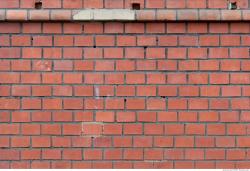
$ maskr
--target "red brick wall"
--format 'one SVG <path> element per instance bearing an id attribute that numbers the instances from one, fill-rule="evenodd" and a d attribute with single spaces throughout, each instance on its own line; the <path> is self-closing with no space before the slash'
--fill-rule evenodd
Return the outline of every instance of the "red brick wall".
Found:
<path id="1" fill-rule="evenodd" d="M 246 22 L 144 22 L 53 22 L 1 22 L 0 28 L 0 168 L 250 168 L 250 161 L 250 124 L 250 57 L 249 53 L 250 41 L 250 24 Z M 0 8 L 19 8 L 19 3 L 15 0 L 11 3 L 0 0 Z M 216 3 L 216 8 L 220 8 L 219 4 L 225 2 L 220 0 L 214 1 L 210 0 L 205 4 Z M 28 8 L 30 1 L 21 0 L 21 8 Z M 63 4 L 59 1 L 53 0 L 54 5 L 49 6 L 55 8 L 57 4 Z M 53 2 L 43 0 L 44 4 Z M 81 1 L 74 0 L 76 4 Z M 161 0 L 154 4 L 160 4 Z"/>

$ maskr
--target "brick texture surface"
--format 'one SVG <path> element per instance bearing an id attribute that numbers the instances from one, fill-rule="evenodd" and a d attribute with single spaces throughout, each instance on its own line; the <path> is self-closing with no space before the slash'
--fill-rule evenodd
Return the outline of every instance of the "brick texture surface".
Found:
<path id="1" fill-rule="evenodd" d="M 186 168 L 220 168 L 241 169 L 250 167 L 250 62 L 250 23 L 240 21 L 232 22 L 226 21 L 220 22 L 163 22 L 75 22 L 57 21 L 58 14 L 54 13 L 54 19 L 58 22 L 0 22 L 0 168 L 56 168 Z M 43 0 L 44 8 L 61 8 L 72 9 L 85 7 L 104 8 L 128 8 L 131 2 L 140 2 L 147 8 L 227 8 L 226 0 L 177 0 L 145 0 L 126 0 L 121 4 L 114 0 L 52 0 Z M 10 0 L 9 4 L 4 0 L 0 0 L 0 8 L 34 8 L 30 0 Z M 48 14 L 44 9 L 34 15 L 47 19 Z M 188 15 L 178 12 L 176 14 L 191 20 L 196 15 Z M 19 20 L 28 17 L 19 12 L 15 17 Z M 238 4 L 248 8 L 247 1 L 239 0 Z"/>

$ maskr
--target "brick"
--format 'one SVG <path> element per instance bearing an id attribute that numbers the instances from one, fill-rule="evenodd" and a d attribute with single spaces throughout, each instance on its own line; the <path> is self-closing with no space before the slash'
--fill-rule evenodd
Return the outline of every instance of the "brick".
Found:
<path id="1" fill-rule="evenodd" d="M 148 86 L 144 87 L 145 86 L 139 86 L 137 89 L 137 95 L 140 96 L 156 96 L 156 87 L 152 86 Z"/>
<path id="2" fill-rule="evenodd" d="M 188 51 L 188 58 L 193 59 L 206 59 L 207 57 L 207 48 L 197 48 L 199 49 L 195 48 L 189 48 Z"/>
<path id="3" fill-rule="evenodd" d="M 0 112 L 0 121 L 3 122 L 9 122 L 10 120 L 10 112 Z"/>
<path id="4" fill-rule="evenodd" d="M 195 142 L 198 148 L 199 147 L 214 147 L 215 146 L 215 142 L 214 138 L 210 137 L 199 136 L 201 137 L 196 137 Z"/>
<path id="5" fill-rule="evenodd" d="M 30 46 L 31 44 L 31 37 L 29 36 L 12 36 L 11 39 L 12 46 Z"/>
<path id="6" fill-rule="evenodd" d="M 65 124 L 64 126 L 63 124 L 63 129 L 62 130 L 64 135 L 81 135 L 82 129 L 81 125 L 80 124 L 76 125 L 75 123 L 75 125 L 71 124 Z"/>
<path id="7" fill-rule="evenodd" d="M 250 82 L 248 75 L 249 77 L 249 75 L 244 73 L 241 73 L 237 74 L 232 74 L 230 80 L 231 84 L 246 84 Z"/>
<path id="8" fill-rule="evenodd" d="M 134 147 L 152 147 L 152 137 L 143 137 L 137 136 L 139 137 L 134 137 L 133 142 L 134 140 Z"/>
<path id="9" fill-rule="evenodd" d="M 197 160 L 204 159 L 204 151 L 203 150 L 195 149 L 196 150 L 189 149 L 191 150 L 187 149 L 189 150 L 185 150 L 185 158 L 188 159 Z"/>
<path id="10" fill-rule="evenodd" d="M 33 46 L 52 46 L 52 37 L 50 36 L 33 36 Z"/>
<path id="11" fill-rule="evenodd" d="M 162 160 L 163 158 L 163 150 L 159 149 L 148 149 L 144 151 L 144 158 L 146 159 L 148 159 L 151 160 L 149 159 L 154 160 Z"/>
<path id="12" fill-rule="evenodd" d="M 84 26 L 84 33 L 103 33 L 103 25 L 100 23 L 85 23 Z"/>
<path id="13" fill-rule="evenodd" d="M 195 10 L 178 10 L 177 12 L 177 16 L 178 20 L 182 21 L 182 20 L 186 21 L 184 20 L 192 20 L 190 21 L 195 20 L 199 19 L 198 18 L 198 12 Z"/>
<path id="14" fill-rule="evenodd" d="M 121 48 L 104 48 L 104 58 L 110 58 L 108 59 L 115 58 L 123 58 L 123 49 Z"/>
<path id="15" fill-rule="evenodd" d="M 52 160 L 55 159 L 53 160 L 60 159 L 61 159 L 61 150 L 53 149 L 45 149 L 47 150 L 43 150 L 42 153 L 42 159 L 47 159 Z"/>
<path id="16" fill-rule="evenodd" d="M 132 138 L 128 136 L 123 136 L 125 137 L 114 137 L 114 147 L 131 147 L 132 145 Z"/>
<path id="17" fill-rule="evenodd" d="M 93 36 L 78 36 L 74 38 L 74 45 L 79 46 L 93 46 L 94 42 L 93 44 Z"/>
<path id="18" fill-rule="evenodd" d="M 44 0 L 43 3 L 43 7 L 46 8 L 61 8 L 61 1 L 59 0 L 50 1 L 48 0 Z"/>
<path id="19" fill-rule="evenodd" d="M 82 151 L 78 150 L 65 149 L 64 151 L 63 149 L 62 157 L 63 155 L 63 159 L 70 160 L 82 160 Z"/>
<path id="20" fill-rule="evenodd" d="M 112 112 L 97 112 L 96 114 L 96 118 L 95 118 L 97 122 L 114 122 L 114 113 Z"/>
<path id="21" fill-rule="evenodd" d="M 22 124 L 21 131 L 23 135 L 39 135 L 40 133 L 40 125 L 36 124 Z"/>
<path id="22" fill-rule="evenodd" d="M 53 112 L 52 115 L 52 120 L 56 122 L 67 122 L 68 120 L 68 122 L 73 120 L 72 117 L 72 112 Z"/>
<path id="23" fill-rule="evenodd" d="M 206 8 L 206 1 L 204 0 L 188 0 L 187 3 L 187 8 Z"/>
<path id="24" fill-rule="evenodd" d="M 229 27 L 228 23 L 219 24 L 217 23 L 210 23 L 209 26 L 209 32 L 212 33 L 228 33 L 229 29 Z"/>
<path id="25" fill-rule="evenodd" d="M 197 121 L 197 113 L 195 112 L 191 112 L 187 111 L 189 112 L 179 112 L 179 117 L 180 115 L 179 120 L 180 121 L 189 122 L 193 122 Z"/>
<path id="26" fill-rule="evenodd" d="M 126 48 L 125 51 L 125 58 L 131 58 L 129 59 L 136 58 L 134 59 L 139 58 L 144 58 L 144 49 L 142 48 Z"/>
<path id="27" fill-rule="evenodd" d="M 54 46 L 73 46 L 73 36 L 54 36 Z"/>
<path id="28" fill-rule="evenodd" d="M 105 23 L 104 24 L 104 32 L 107 33 L 123 33 L 124 31 L 124 25 L 123 23 L 111 22 L 107 22 Z"/>
<path id="29" fill-rule="evenodd" d="M 0 34 L 1 33 L 20 33 L 21 27 L 21 25 L 17 23 L 5 23 L 1 24 Z"/>
<path id="30" fill-rule="evenodd" d="M 41 23 L 23 23 L 23 33 L 41 33 L 41 29 L 42 29 Z"/>
<path id="31" fill-rule="evenodd" d="M 83 101 L 82 99 L 74 98 L 68 98 L 63 100 L 64 109 L 83 109 Z"/>
<path id="32" fill-rule="evenodd" d="M 168 122 L 177 121 L 177 113 L 175 112 L 158 112 L 157 117 L 158 117 L 158 121 L 161 122 Z"/>
<path id="33" fill-rule="evenodd" d="M 13 86 L 11 90 L 12 90 L 12 95 L 15 96 L 30 96 L 31 94 L 31 88 L 28 86 Z"/>
<path id="34" fill-rule="evenodd" d="M 190 136 L 185 136 L 181 137 L 176 137 L 175 142 L 176 143 L 175 146 L 178 147 L 193 147 L 194 145 L 194 138 Z"/>
<path id="35" fill-rule="evenodd" d="M 249 32 L 249 28 L 250 30 L 249 25 L 250 24 L 240 23 L 235 22 L 237 23 L 232 23 L 230 26 L 230 32 L 233 33 L 245 33 Z"/>
<path id="36" fill-rule="evenodd" d="M 3 0 L 0 1 L 1 2 L 1 6 L 0 7 L 3 8 L 18 8 L 19 6 L 19 1 L 17 0 L 11 0 L 8 2 L 7 2 Z"/>
<path id="37" fill-rule="evenodd" d="M 72 146 L 75 147 L 90 147 L 91 145 L 91 139 L 87 137 L 72 137 Z"/>
<path id="38" fill-rule="evenodd" d="M 102 58 L 103 56 L 103 50 L 100 48 L 87 48 L 85 49 L 84 50 L 84 58 L 88 59 L 91 58 L 95 59 L 96 58 Z"/>
<path id="39" fill-rule="evenodd" d="M 136 19 L 140 21 L 154 20 L 155 18 L 155 11 L 153 10 L 149 10 L 145 11 L 136 11 Z"/>
<path id="40" fill-rule="evenodd" d="M 10 37 L 8 36 L 3 35 L 1 36 L 0 37 L 0 41 L 1 39 L 0 44 L 2 46 L 9 46 L 10 44 Z"/>
<path id="41" fill-rule="evenodd" d="M 122 133 L 122 125 L 120 124 L 107 124 L 103 125 L 103 134 L 106 135 L 121 135 Z"/>
<path id="42" fill-rule="evenodd" d="M 100 135 L 102 132 L 102 125 L 100 124 L 83 124 L 82 127 L 82 133 L 86 135 Z"/>
<path id="43" fill-rule="evenodd" d="M 168 109 L 186 109 L 187 107 L 187 100 L 183 99 L 170 99 L 169 98 L 168 102 L 167 106 L 168 104 Z"/>
<path id="44" fill-rule="evenodd" d="M 181 1 L 177 2 L 174 0 L 168 0 L 166 6 L 168 8 L 185 8 L 186 4 L 185 6 L 185 1 L 183 0 L 179 0 Z"/>
<path id="45" fill-rule="evenodd" d="M 97 147 L 110 147 L 111 145 L 111 138 L 109 137 L 97 137 L 93 139 L 94 146 Z"/>
<path id="46" fill-rule="evenodd" d="M 138 61 L 136 64 L 137 70 L 155 70 L 156 68 L 156 62 L 154 61 Z"/>
<path id="47" fill-rule="evenodd" d="M 227 150 L 227 154 L 226 159 L 231 160 L 236 160 L 234 159 L 241 160 L 245 159 L 245 154 L 246 156 L 245 152 L 240 150 L 235 149 L 233 150 Z"/>
<path id="48" fill-rule="evenodd" d="M 164 125 L 158 124 L 160 125 L 146 124 L 144 126 L 144 134 L 147 135 L 162 135 L 164 132 Z"/>
<path id="49" fill-rule="evenodd" d="M 123 127 L 124 134 L 129 135 L 138 135 L 142 134 L 142 124 L 124 124 L 124 129 Z"/>
<path id="50" fill-rule="evenodd" d="M 102 150 L 96 149 L 85 149 L 83 152 L 83 158 L 86 160 L 97 160 L 102 158 L 102 152 L 103 154 Z"/>
<path id="51" fill-rule="evenodd" d="M 103 6 L 103 1 L 99 0 L 84 0 L 83 3 L 84 3 L 84 7 L 87 8 L 103 8 L 104 4 Z"/>
<path id="52" fill-rule="evenodd" d="M 199 94 L 199 88 L 194 86 L 182 86 L 184 87 L 179 87 L 179 92 L 180 96 L 198 96 Z"/>
<path id="53" fill-rule="evenodd" d="M 165 125 L 165 134 L 168 135 L 180 135 L 184 134 L 184 125 L 178 124 L 172 124 L 168 125 Z"/>
<path id="54" fill-rule="evenodd" d="M 40 137 L 32 137 L 32 147 L 50 147 L 51 145 L 50 138 L 48 137 L 42 136 Z"/>
<path id="55" fill-rule="evenodd" d="M 119 36 L 121 35 L 117 36 L 117 45 L 120 46 L 135 46 L 136 44 L 136 37 L 134 36 L 121 36 L 123 35 Z"/>
<path id="56" fill-rule="evenodd" d="M 124 159 L 131 160 L 139 160 L 143 158 L 143 151 L 140 149 L 127 149 L 124 154 Z"/>
<path id="57" fill-rule="evenodd" d="M 140 23 L 126 23 L 125 26 L 125 32 L 128 33 L 144 33 L 144 24 Z"/>
<path id="58" fill-rule="evenodd" d="M 23 10 L 8 10 L 6 13 L 6 19 L 9 21 L 14 21 L 19 20 L 23 21 L 27 20 L 27 11 Z"/>
<path id="59" fill-rule="evenodd" d="M 44 58 L 49 59 L 49 58 L 52 59 L 58 59 L 62 57 L 62 52 L 61 48 L 45 48 L 43 49 L 44 57 Z"/>
<path id="60" fill-rule="evenodd" d="M 20 109 L 20 100 L 18 99 L 5 98 L 1 98 L 3 99 L 0 99 L 0 109 L 4 110 L 11 109 Z"/>
<path id="61" fill-rule="evenodd" d="M 55 161 L 51 163 L 53 164 L 52 165 L 51 168 L 58 169 L 67 168 L 68 170 L 71 166 L 70 162 L 64 161 Z"/>
<path id="62" fill-rule="evenodd" d="M 187 135 L 204 135 L 205 133 L 205 125 L 197 124 L 188 124 L 187 126 L 186 124 L 185 130 Z"/>
<path id="63" fill-rule="evenodd" d="M 0 52 L 0 58 L 20 58 L 21 54 L 20 48 L 1 48 L 0 50 L 1 54 Z"/>
<path id="64" fill-rule="evenodd" d="M 227 8 L 227 1 L 225 0 L 209 0 L 208 3 L 208 7 L 211 8 Z"/>
<path id="65" fill-rule="evenodd" d="M 220 120 L 223 122 L 238 122 L 239 120 L 239 112 L 233 112 L 235 111 L 229 112 L 231 111 L 227 112 L 221 112 L 220 115 Z"/>
<path id="66" fill-rule="evenodd" d="M 232 137 L 222 137 L 224 138 L 217 137 L 216 140 L 216 146 L 219 147 L 234 147 L 235 145 L 235 139 Z"/>
<path id="67" fill-rule="evenodd" d="M 225 159 L 225 150 L 223 149 L 209 149 L 207 150 L 206 151 L 206 159 L 215 159 L 213 160 L 217 159 L 217 160 L 221 159 Z"/>
<path id="68" fill-rule="evenodd" d="M 163 23 L 147 23 L 146 26 L 146 32 L 149 33 L 165 33 L 165 24 Z"/>
<path id="69" fill-rule="evenodd" d="M 134 122 L 136 120 L 136 116 L 134 112 L 117 112 L 116 117 L 117 122 Z"/>
<path id="70" fill-rule="evenodd" d="M 60 99 L 43 99 L 43 104 L 42 108 L 45 109 L 62 109 L 62 100 Z"/>
<path id="71" fill-rule="evenodd" d="M 62 33 L 62 25 L 59 23 L 44 23 L 42 29 L 43 29 L 43 33 Z"/>
<path id="72" fill-rule="evenodd" d="M 70 8 L 74 9 L 75 8 L 82 8 L 83 4 L 82 0 L 64 0 L 63 3 L 63 8 Z"/>
<path id="73" fill-rule="evenodd" d="M 225 133 L 225 125 L 221 124 L 211 124 L 207 125 L 207 134 L 210 135 L 224 135 Z"/>
<path id="74" fill-rule="evenodd" d="M 37 21 L 49 20 L 50 16 L 50 14 L 48 10 L 38 11 L 34 10 L 30 10 L 29 13 L 29 19 L 32 20 L 39 20 Z"/>
<path id="75" fill-rule="evenodd" d="M 41 58 L 42 54 L 42 49 L 40 48 L 23 48 L 22 51 L 23 58 Z"/>
<path id="76" fill-rule="evenodd" d="M 52 92 L 51 94 L 51 87 L 49 86 L 32 86 L 32 95 L 35 96 L 51 96 Z"/>
<path id="77" fill-rule="evenodd" d="M 189 106 L 187 107 L 192 110 L 193 109 L 208 109 L 208 100 L 206 99 L 190 99 L 188 102 Z"/>
<path id="78" fill-rule="evenodd" d="M 249 57 L 248 50 L 247 48 L 233 48 L 231 49 L 230 50 L 230 58 L 248 58 Z"/>
<path id="79" fill-rule="evenodd" d="M 92 61 L 85 61 L 77 60 L 75 61 L 74 62 L 74 69 L 78 71 L 85 71 L 94 70 L 94 62 Z"/>
<path id="80" fill-rule="evenodd" d="M 108 150 L 104 151 L 104 158 L 110 160 L 117 160 L 122 159 L 122 151 L 119 149 L 110 149 L 112 150 Z"/>
<path id="81" fill-rule="evenodd" d="M 23 147 L 29 147 L 30 145 L 30 138 L 28 137 L 12 137 L 11 140 L 11 147 L 15 147 L 17 148 L 20 147 L 18 148 Z"/>
<path id="82" fill-rule="evenodd" d="M 164 154 L 166 159 L 184 159 L 184 150 L 180 149 L 168 149 L 166 150 L 165 150 Z"/>
<path id="83" fill-rule="evenodd" d="M 249 109 L 250 108 L 249 99 L 245 98 L 240 98 L 242 99 L 237 98 L 235 99 L 233 99 L 231 103 L 232 103 L 232 108 L 235 109 Z"/>
<path id="84" fill-rule="evenodd" d="M 53 137 L 52 140 L 52 146 L 55 147 L 70 147 L 71 141 L 72 140 L 68 137 Z"/>
<path id="85" fill-rule="evenodd" d="M 176 18 L 176 14 L 175 10 L 160 10 L 156 11 L 156 19 L 162 21 L 162 20 L 165 21 L 167 20 L 174 21 L 178 18 Z"/>
<path id="86" fill-rule="evenodd" d="M 186 57 L 186 48 L 168 48 L 167 51 L 167 58 L 170 59 L 185 59 Z"/>
<path id="87" fill-rule="evenodd" d="M 75 121 L 93 121 L 93 113 L 91 112 L 76 112 L 75 115 Z"/>
<path id="88" fill-rule="evenodd" d="M 46 135 L 60 135 L 61 133 L 61 129 L 60 125 L 56 124 L 44 124 L 46 125 L 42 125 L 41 128 L 41 134 Z"/>
<path id="89" fill-rule="evenodd" d="M 31 118 L 30 120 L 30 113 L 28 112 L 13 112 L 12 115 L 12 122 L 30 122 Z"/>

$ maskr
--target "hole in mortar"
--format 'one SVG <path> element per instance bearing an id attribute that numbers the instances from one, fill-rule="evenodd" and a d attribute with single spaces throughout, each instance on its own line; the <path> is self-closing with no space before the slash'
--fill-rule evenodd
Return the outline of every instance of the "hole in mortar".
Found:
<path id="1" fill-rule="evenodd" d="M 229 9 L 232 10 L 236 10 L 237 8 L 237 2 L 229 2 Z"/>
<path id="2" fill-rule="evenodd" d="M 42 7 L 42 2 L 39 0 L 40 1 L 36 1 L 35 4 L 35 9 L 41 9 Z"/>
<path id="3" fill-rule="evenodd" d="M 141 6 L 140 8 L 140 3 L 132 3 L 132 9 L 135 10 L 140 10 Z"/>

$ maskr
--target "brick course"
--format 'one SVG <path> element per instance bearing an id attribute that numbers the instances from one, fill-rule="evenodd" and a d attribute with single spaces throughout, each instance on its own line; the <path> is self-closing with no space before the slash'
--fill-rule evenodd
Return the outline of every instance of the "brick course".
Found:
<path id="1" fill-rule="evenodd" d="M 0 0 L 0 8 L 5 8 L 6 14 L 15 18 L 13 22 L 0 22 L 0 168 L 168 168 L 249 168 L 249 152 L 250 76 L 249 48 L 250 42 L 250 24 L 237 16 L 229 14 L 227 10 L 215 10 L 221 13 L 220 22 L 216 22 L 218 16 L 207 13 L 197 19 L 196 14 L 214 10 L 205 8 L 228 8 L 225 0 L 196 0 L 177 1 L 149 0 L 145 1 L 135 0 L 126 1 L 121 5 L 111 0 L 101 1 L 97 0 L 51 1 L 43 0 L 44 8 L 58 8 L 73 9 L 85 7 L 106 8 L 129 8 L 130 2 L 140 2 L 147 8 L 163 8 L 161 12 L 175 12 L 178 22 L 167 22 L 159 11 L 151 10 L 140 11 L 142 22 L 115 21 L 75 22 L 54 13 L 54 19 L 58 22 L 51 22 L 48 13 L 53 18 L 52 11 L 42 10 L 33 10 L 35 18 L 28 14 L 29 21 L 40 17 L 45 21 L 23 22 L 25 17 L 20 9 L 15 10 L 7 8 L 34 8 L 30 0 L 12 0 L 10 4 Z M 203 10 L 192 9 L 193 15 L 185 10 L 164 10 L 164 8 L 204 8 Z M 248 8 L 247 1 L 237 1 L 244 8 Z M 235 10 L 233 14 L 248 12 L 248 10 Z"/>

